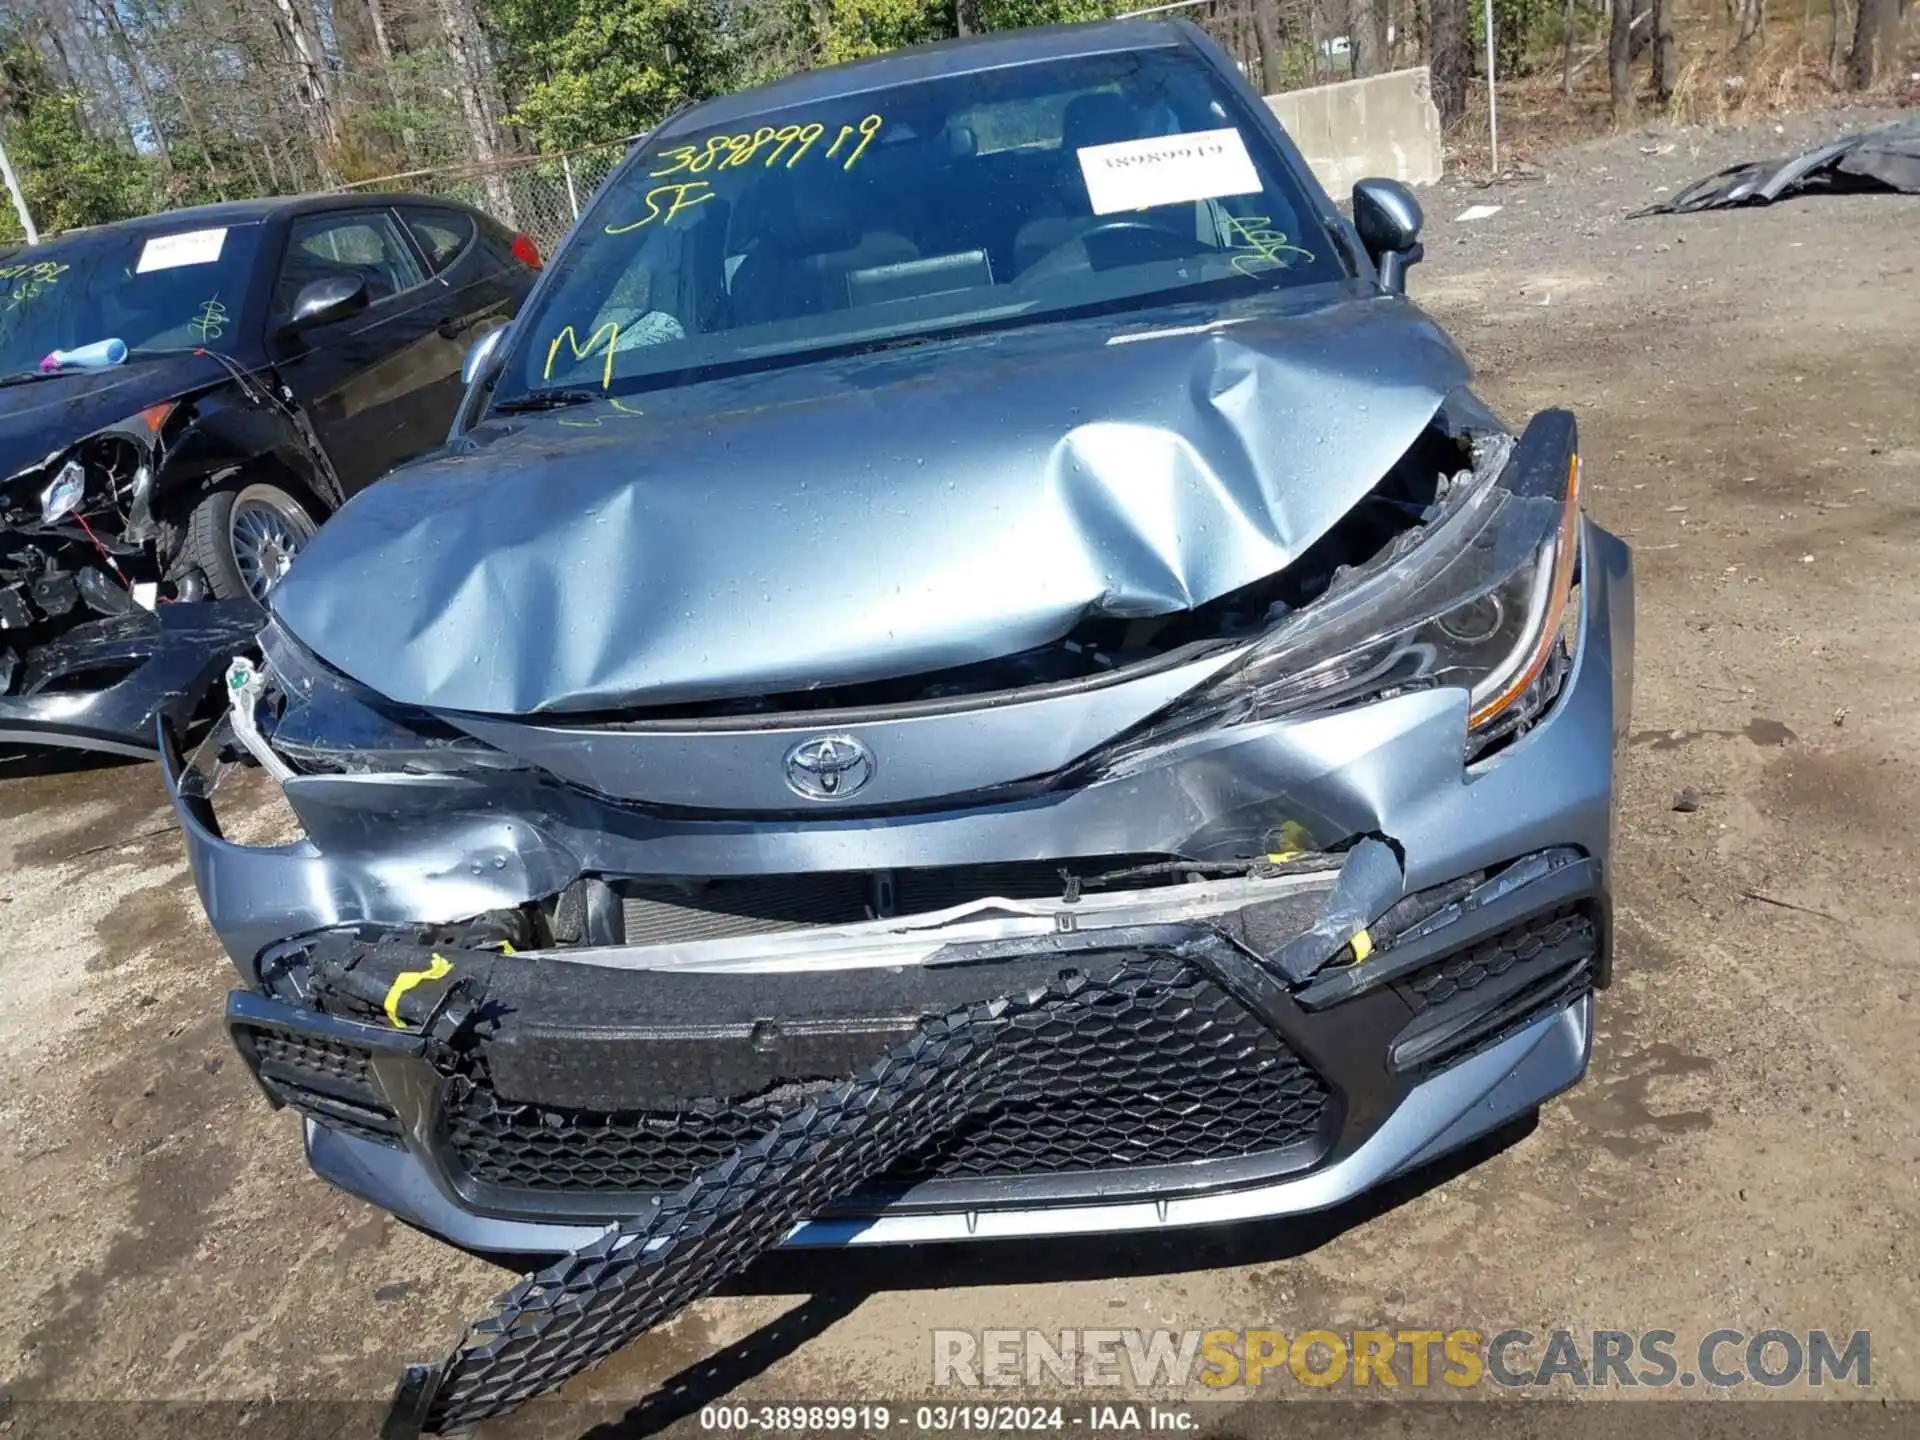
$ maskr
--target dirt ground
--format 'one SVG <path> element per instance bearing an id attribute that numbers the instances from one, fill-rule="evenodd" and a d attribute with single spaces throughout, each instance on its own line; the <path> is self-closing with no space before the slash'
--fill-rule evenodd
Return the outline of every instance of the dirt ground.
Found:
<path id="1" fill-rule="evenodd" d="M 1549 1328 L 1871 1330 L 1874 1396 L 1920 1399 L 1920 890 L 1912 881 L 1920 800 L 1920 571 L 1920 199 L 1818 198 L 1747 213 L 1626 221 L 1624 212 L 1731 160 L 1796 150 L 1866 116 L 1828 114 L 1735 134 L 1639 132 L 1553 156 L 1543 176 L 1482 191 L 1451 183 L 1427 193 L 1428 255 L 1411 288 L 1452 329 L 1509 417 L 1560 404 L 1580 415 L 1590 512 L 1635 546 L 1639 590 L 1636 694 L 1618 804 L 1618 982 L 1603 998 L 1592 1074 L 1533 1130 L 1470 1167 L 1314 1223 L 1131 1241 L 782 1262 L 645 1339 L 567 1392 L 607 1403 L 639 1431 L 712 1398 L 870 1400 L 925 1393 L 934 1327 Z M 152 766 L 31 774 L 0 763 L 0 1124 L 0 1381 L 22 1415 L 37 1398 L 381 1399 L 402 1360 L 433 1357 L 506 1278 L 311 1180 L 291 1117 L 269 1113 L 226 1044 L 217 1017 L 231 973 L 200 915 Z M 583 1414 L 547 1404 L 492 1433 L 570 1435 Z M 1501 204 L 1492 218 L 1455 222 L 1468 203 Z"/>

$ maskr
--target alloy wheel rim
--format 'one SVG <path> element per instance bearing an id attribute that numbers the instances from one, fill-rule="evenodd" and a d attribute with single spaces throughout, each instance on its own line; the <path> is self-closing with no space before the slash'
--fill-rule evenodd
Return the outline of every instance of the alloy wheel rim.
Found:
<path id="1" fill-rule="evenodd" d="M 304 516 L 295 517 L 273 502 L 252 500 L 236 505 L 231 516 L 230 533 L 234 562 L 249 593 L 257 600 L 263 600 L 285 574 L 312 531 Z"/>

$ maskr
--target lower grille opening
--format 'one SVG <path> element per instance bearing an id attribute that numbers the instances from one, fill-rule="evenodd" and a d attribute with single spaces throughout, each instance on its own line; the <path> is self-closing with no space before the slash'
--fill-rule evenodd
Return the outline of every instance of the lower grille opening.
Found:
<path id="1" fill-rule="evenodd" d="M 399 1121 L 374 1084 L 369 1068 L 370 1052 L 349 1044 L 316 1035 L 248 1025 L 234 1027 L 234 1038 L 271 1096 L 309 1117 L 349 1133 L 390 1145 L 398 1145 L 403 1137 Z"/>
<path id="2" fill-rule="evenodd" d="M 876 872 L 839 872 L 666 881 L 619 881 L 625 944 L 642 945 L 728 938 L 937 911 L 992 896 L 1011 900 L 1056 898 L 1065 893 L 1069 879 L 1171 862 L 1173 856 L 1121 855 L 1085 862 L 1048 861 L 1000 863 Z M 1177 883 L 1187 877 L 1169 872 L 1164 883 Z"/>
<path id="3" fill-rule="evenodd" d="M 1405 978 L 1396 987 L 1417 1013 L 1391 1044 L 1390 1053 L 1395 1069 L 1438 1068 L 1490 1047 L 1542 1016 L 1563 1008 L 1593 989 L 1599 950 L 1599 927 L 1590 908 L 1577 903 L 1540 915 Z"/>
<path id="4" fill-rule="evenodd" d="M 1088 1005 L 1021 1049 L 1023 1099 L 1003 1103 L 902 1162 L 870 1188 L 878 1194 L 933 1180 L 1019 1179 L 1239 1158 L 1302 1147 L 1302 1165 L 1310 1164 L 1329 1138 L 1334 1108 L 1325 1082 L 1292 1049 L 1197 971 L 1178 961 L 1150 961 L 1146 983 L 1115 1003 Z M 453 1082 L 444 1119 L 447 1144 L 474 1181 L 542 1193 L 646 1192 L 674 1188 L 773 1126 L 778 1116 L 834 1082 L 820 1079 L 747 1099 L 715 1100 L 661 1110 L 606 1112 L 558 1109 L 500 1101 L 481 1070 Z"/>

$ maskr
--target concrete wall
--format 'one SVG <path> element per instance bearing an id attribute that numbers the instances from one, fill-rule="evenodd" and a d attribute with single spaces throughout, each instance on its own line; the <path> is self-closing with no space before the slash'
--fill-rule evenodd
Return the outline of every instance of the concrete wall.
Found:
<path id="1" fill-rule="evenodd" d="M 1343 202 L 1356 180 L 1371 176 L 1392 178 L 1416 185 L 1433 183 L 1442 176 L 1441 122 L 1431 95 L 1428 69 L 1421 67 L 1269 96 L 1266 100 L 1331 195 Z"/>

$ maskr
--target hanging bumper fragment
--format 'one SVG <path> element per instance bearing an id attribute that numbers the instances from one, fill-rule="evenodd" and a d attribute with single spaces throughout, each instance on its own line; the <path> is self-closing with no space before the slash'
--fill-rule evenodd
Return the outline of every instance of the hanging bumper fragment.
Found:
<path id="1" fill-rule="evenodd" d="M 1162 983 L 1150 966 L 1127 967 L 1105 982 L 1065 973 L 1052 984 L 966 1007 L 927 1024 L 859 1078 L 837 1087 L 781 1120 L 775 1128 L 588 1246 L 533 1274 L 498 1298 L 491 1314 L 470 1326 L 450 1356 L 438 1364 L 407 1367 L 381 1433 L 384 1440 L 467 1429 L 551 1390 L 721 1285 L 828 1204 L 990 1104 L 1019 1097 L 1024 1072 L 1016 1057 L 1029 1045 L 1046 1043 L 1047 1031 L 1063 1010 L 1123 999 L 1129 987 Z"/>

